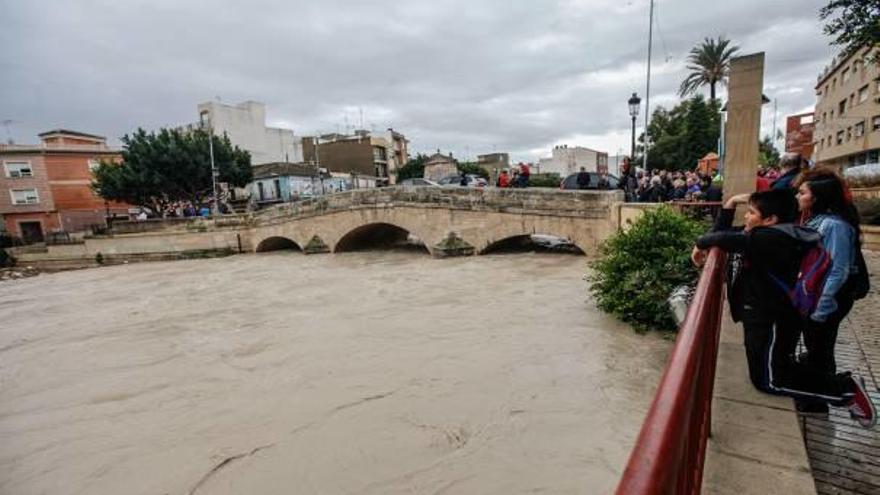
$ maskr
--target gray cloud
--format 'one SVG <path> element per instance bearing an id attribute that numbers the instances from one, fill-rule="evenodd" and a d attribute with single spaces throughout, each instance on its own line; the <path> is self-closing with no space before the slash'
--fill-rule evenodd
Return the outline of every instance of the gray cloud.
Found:
<path id="1" fill-rule="evenodd" d="M 460 155 L 509 150 L 516 159 L 535 159 L 556 143 L 581 144 L 614 153 L 628 148 L 629 128 L 626 100 L 632 91 L 644 94 L 648 19 L 647 0 L 471 1 L 358 1 L 286 2 L 76 1 L 6 2 L 0 52 L 0 119 L 12 119 L 13 137 L 20 142 L 34 142 L 36 133 L 59 126 L 118 137 L 138 127 L 156 128 L 195 120 L 195 104 L 218 97 L 227 103 L 252 99 L 266 102 L 272 123 L 290 127 L 300 134 L 334 131 L 358 123 L 362 109 L 366 127 L 394 127 L 408 135 L 413 151 L 451 150 Z M 816 15 L 823 0 L 739 1 L 713 5 L 693 0 L 659 0 L 657 4 L 651 104 L 674 105 L 688 50 L 705 36 L 727 35 L 747 52 L 766 51 L 765 93 L 777 100 L 779 118 L 813 106 L 815 77 L 833 54 Z M 765 108 L 763 132 L 769 134 L 773 109 Z"/>

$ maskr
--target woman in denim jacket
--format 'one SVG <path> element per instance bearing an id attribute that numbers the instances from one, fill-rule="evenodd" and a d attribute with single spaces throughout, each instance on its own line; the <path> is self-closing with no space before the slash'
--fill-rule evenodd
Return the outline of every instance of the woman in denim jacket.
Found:
<path id="1" fill-rule="evenodd" d="M 804 174 L 799 181 L 797 200 L 804 224 L 818 231 L 823 237 L 823 247 L 829 253 L 832 262 L 816 309 L 810 316 L 804 331 L 804 343 L 807 349 L 808 360 L 813 366 L 834 373 L 836 369 L 834 350 L 840 323 L 853 307 L 853 294 L 847 283 L 855 269 L 855 252 L 860 234 L 858 213 L 847 197 L 847 189 L 842 179 L 833 170 L 815 169 Z"/>

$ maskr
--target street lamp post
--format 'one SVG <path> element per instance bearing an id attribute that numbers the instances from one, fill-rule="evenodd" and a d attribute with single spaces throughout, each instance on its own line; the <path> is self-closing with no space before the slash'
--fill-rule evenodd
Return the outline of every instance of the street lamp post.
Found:
<path id="1" fill-rule="evenodd" d="M 629 113 L 631 117 L 632 121 L 632 130 L 631 151 L 630 158 L 633 159 L 635 154 L 635 133 L 636 119 L 640 112 L 640 104 L 641 100 L 638 95 L 634 92 L 628 101 L 629 109 Z"/>
<path id="2" fill-rule="evenodd" d="M 217 188 L 217 180 L 218 174 L 214 160 L 213 145 L 213 127 L 210 123 L 210 118 L 207 119 L 207 124 L 205 118 L 209 111 L 202 111 L 200 114 L 201 124 L 203 128 L 207 127 L 209 134 L 209 152 L 211 169 L 213 201 L 212 216 L 219 216 L 220 211 L 219 206 L 219 200 Z"/>

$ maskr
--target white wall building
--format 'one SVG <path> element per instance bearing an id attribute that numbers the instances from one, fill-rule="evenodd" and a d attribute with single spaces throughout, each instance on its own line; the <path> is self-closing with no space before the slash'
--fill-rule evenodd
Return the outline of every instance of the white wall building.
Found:
<path id="1" fill-rule="evenodd" d="M 263 103 L 252 101 L 248 101 L 235 105 L 230 105 L 218 102 L 206 102 L 198 105 L 200 121 L 184 127 L 189 128 L 198 127 L 202 120 L 213 127 L 214 133 L 220 135 L 226 133 L 232 143 L 242 149 L 250 152 L 252 165 L 277 162 L 298 163 L 303 161 L 301 140 L 290 129 L 266 127 L 266 109 Z"/>
<path id="2" fill-rule="evenodd" d="M 539 168 L 541 173 L 557 173 L 563 178 L 569 175 L 578 172 L 582 166 L 588 171 L 592 172 L 607 173 L 608 161 L 608 157 L 607 153 L 594 150 L 580 146 L 570 147 L 566 144 L 553 147 L 552 156 L 548 158 L 541 158 L 539 161 Z"/>

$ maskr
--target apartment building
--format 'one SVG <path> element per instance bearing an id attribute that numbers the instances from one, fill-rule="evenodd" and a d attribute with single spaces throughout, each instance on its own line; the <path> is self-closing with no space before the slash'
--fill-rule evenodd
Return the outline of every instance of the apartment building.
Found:
<path id="1" fill-rule="evenodd" d="M 608 169 L 608 154 L 606 153 L 579 146 L 570 147 L 567 145 L 558 145 L 553 148 L 551 157 L 539 159 L 539 167 L 541 173 L 554 173 L 558 174 L 562 177 L 578 172 L 582 166 L 588 172 L 607 173 Z"/>
<path id="2" fill-rule="evenodd" d="M 816 87 L 817 101 L 814 114 L 813 149 L 813 160 L 820 165 L 828 165 L 842 168 L 880 161 L 880 71 L 877 64 L 867 61 L 878 48 L 866 47 L 856 50 L 848 56 L 839 56 L 819 75 Z"/>
<path id="3" fill-rule="evenodd" d="M 408 141 L 404 135 L 390 128 L 386 132 L 378 133 L 365 130 L 356 130 L 352 135 L 340 134 L 328 134 L 317 137 L 302 137 L 302 147 L 305 162 L 327 169 L 331 174 L 353 174 L 376 178 L 387 183 L 393 183 L 397 169 L 405 165 L 408 159 Z"/>
<path id="4" fill-rule="evenodd" d="M 41 242 L 48 232 L 81 232 L 89 229 L 91 225 L 103 225 L 107 214 L 124 217 L 128 215 L 128 205 L 106 202 L 91 190 L 92 170 L 103 160 L 120 160 L 120 150 L 107 146 L 105 137 L 62 129 L 57 129 L 39 134 L 40 144 L 24 145 L 8 144 L 0 145 L 0 160 L 2 167 L 0 178 L 0 214 L 3 218 L 5 229 L 28 242 Z"/>
<path id="5" fill-rule="evenodd" d="M 297 163 L 303 160 L 300 138 L 294 135 L 293 130 L 266 126 L 266 105 L 252 100 L 233 105 L 213 101 L 198 104 L 199 121 L 181 127 L 190 130 L 209 125 L 215 134 L 228 136 L 232 144 L 251 153 L 251 165 L 282 162 Z"/>

